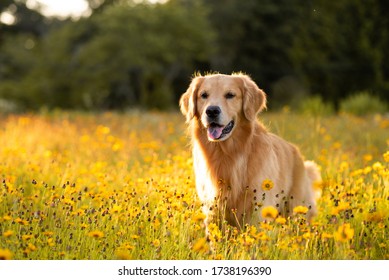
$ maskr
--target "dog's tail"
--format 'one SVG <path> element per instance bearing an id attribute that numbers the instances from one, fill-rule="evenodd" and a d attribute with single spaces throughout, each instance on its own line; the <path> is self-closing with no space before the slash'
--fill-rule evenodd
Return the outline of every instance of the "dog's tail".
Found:
<path id="1" fill-rule="evenodd" d="M 314 190 L 315 196 L 316 200 L 317 199 L 321 196 L 322 188 L 321 189 L 322 178 L 320 172 L 320 167 L 313 161 L 305 161 L 304 163 L 307 173 L 308 177 L 312 183 L 312 186 Z"/>

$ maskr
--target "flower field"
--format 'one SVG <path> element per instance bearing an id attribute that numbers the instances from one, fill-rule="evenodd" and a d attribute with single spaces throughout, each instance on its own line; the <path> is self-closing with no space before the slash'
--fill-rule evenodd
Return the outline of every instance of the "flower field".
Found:
<path id="1" fill-rule="evenodd" d="M 321 167 L 323 179 L 318 207 L 319 214 L 310 225 L 305 222 L 306 209 L 297 206 L 292 217 L 281 217 L 275 208 L 263 207 L 261 213 L 268 221 L 239 229 L 226 227 L 227 234 L 211 224 L 210 237 L 214 245 L 212 251 L 205 237 L 201 207 L 195 191 L 190 149 L 183 117 L 178 113 L 134 112 L 122 114 L 116 113 L 95 114 L 62 112 L 0 116 L 0 259 L 385 259 L 389 259 L 389 119 L 379 115 L 363 118 L 343 115 L 321 118 L 314 118 L 285 112 L 262 114 L 261 119 L 271 131 L 298 145 L 307 159 L 315 160 Z M 273 181 L 259 182 L 267 188 L 272 188 Z"/>

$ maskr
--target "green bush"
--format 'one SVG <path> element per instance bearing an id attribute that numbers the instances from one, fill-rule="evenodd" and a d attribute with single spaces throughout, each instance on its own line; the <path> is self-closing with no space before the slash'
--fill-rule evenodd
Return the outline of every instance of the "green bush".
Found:
<path id="1" fill-rule="evenodd" d="M 368 92 L 359 92 L 352 95 L 341 101 L 340 106 L 340 112 L 345 113 L 351 114 L 359 116 L 377 113 L 385 113 L 388 108 L 387 104 L 383 101 L 378 98 L 380 97 L 375 96 Z"/>
<path id="2" fill-rule="evenodd" d="M 330 115 L 334 113 L 334 109 L 332 105 L 332 104 L 324 102 L 322 98 L 319 96 L 312 96 L 302 100 L 300 104 L 299 109 L 301 113 L 313 116 L 325 116 Z"/>

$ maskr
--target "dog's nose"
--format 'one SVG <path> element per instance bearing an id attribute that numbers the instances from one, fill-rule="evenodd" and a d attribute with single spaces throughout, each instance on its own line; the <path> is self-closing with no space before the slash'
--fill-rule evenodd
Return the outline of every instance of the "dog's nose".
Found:
<path id="1" fill-rule="evenodd" d="M 208 117 L 212 119 L 216 118 L 220 115 L 221 111 L 220 107 L 218 106 L 210 106 L 206 109 L 206 113 Z"/>

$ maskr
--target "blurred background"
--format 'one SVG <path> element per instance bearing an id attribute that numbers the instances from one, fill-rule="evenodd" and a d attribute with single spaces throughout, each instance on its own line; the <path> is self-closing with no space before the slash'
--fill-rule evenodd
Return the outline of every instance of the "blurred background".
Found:
<path id="1" fill-rule="evenodd" d="M 318 106 L 320 110 L 331 112 L 343 108 L 345 100 L 363 103 L 372 102 L 375 110 L 385 112 L 389 98 L 389 2 L 384 0 L 339 0 L 335 1 L 317 0 L 167 0 L 163 1 L 119 0 L 88 0 L 54 1 L 58 5 L 49 5 L 50 1 L 18 0 L 0 0 L 0 112 L 13 112 L 44 109 L 126 110 L 130 108 L 177 110 L 179 97 L 186 89 L 195 72 L 205 73 L 215 71 L 228 74 L 235 71 L 242 71 L 250 75 L 268 94 L 270 110 L 288 107 Z M 57 2 L 67 3 L 66 8 Z"/>

